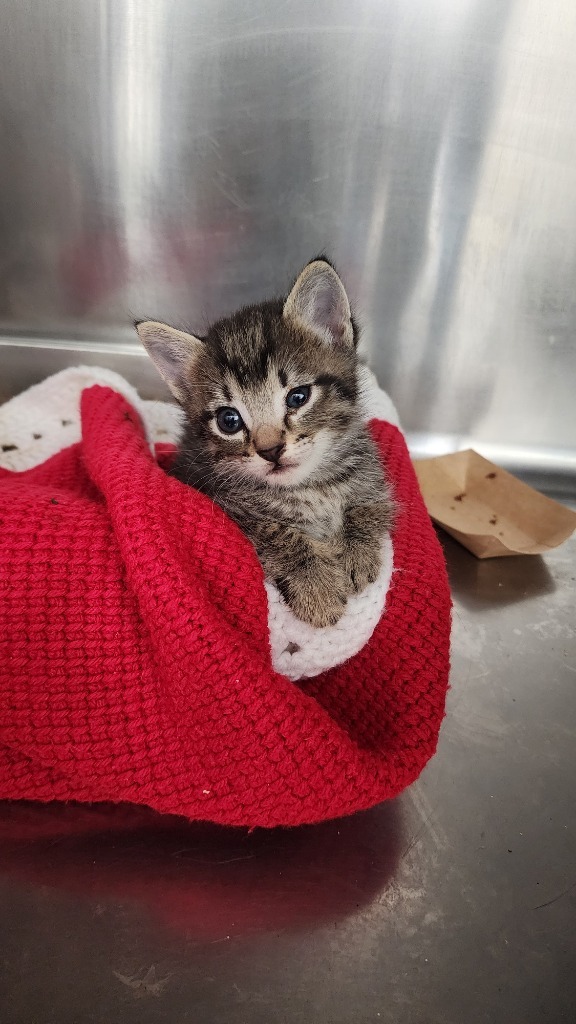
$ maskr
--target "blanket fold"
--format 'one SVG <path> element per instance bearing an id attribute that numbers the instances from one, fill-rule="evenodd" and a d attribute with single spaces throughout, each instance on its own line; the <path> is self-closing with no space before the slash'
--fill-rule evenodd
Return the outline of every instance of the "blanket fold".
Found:
<path id="1" fill-rule="evenodd" d="M 397 794 L 416 778 L 435 749 L 447 689 L 450 599 L 442 553 L 423 504 L 403 437 L 396 427 L 373 419 L 371 426 L 401 509 L 393 537 L 394 567 L 383 616 L 364 648 L 343 664 L 296 684 L 272 668 L 267 597 L 261 568 L 249 541 L 212 501 L 167 475 L 151 451 L 140 415 L 127 399 L 109 387 L 92 386 L 81 394 L 82 440 L 23 473 L 0 469 L 0 798 L 130 801 L 187 817 L 248 826 L 292 825 L 346 814 Z"/>

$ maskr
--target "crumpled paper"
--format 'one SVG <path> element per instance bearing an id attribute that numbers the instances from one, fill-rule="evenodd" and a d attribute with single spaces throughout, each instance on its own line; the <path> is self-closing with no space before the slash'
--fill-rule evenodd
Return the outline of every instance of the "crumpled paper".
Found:
<path id="1" fill-rule="evenodd" d="M 440 457 L 415 461 L 414 466 L 425 502 L 431 519 L 480 559 L 523 554 L 541 554 L 559 545 L 569 537 L 576 528 L 576 513 L 544 495 L 470 449 Z"/>

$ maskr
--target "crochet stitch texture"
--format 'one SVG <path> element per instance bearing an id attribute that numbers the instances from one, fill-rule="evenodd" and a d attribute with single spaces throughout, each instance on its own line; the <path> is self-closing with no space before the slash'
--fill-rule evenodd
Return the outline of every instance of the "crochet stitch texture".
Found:
<path id="1" fill-rule="evenodd" d="M 370 425 L 393 484 L 400 511 L 394 533 L 394 570 L 383 616 L 364 649 L 344 664 L 296 684 L 271 668 L 266 591 L 255 551 L 241 532 L 209 499 L 168 476 L 150 452 L 138 414 L 122 395 L 97 385 L 82 395 L 82 441 L 21 474 L 0 469 L 0 797 L 38 800 L 129 801 L 163 811 L 231 825 L 263 826 L 292 825 L 343 815 L 392 797 L 413 782 L 435 750 L 446 697 L 449 658 L 450 596 L 442 553 L 422 501 L 403 437 L 394 425 L 373 420 Z"/>

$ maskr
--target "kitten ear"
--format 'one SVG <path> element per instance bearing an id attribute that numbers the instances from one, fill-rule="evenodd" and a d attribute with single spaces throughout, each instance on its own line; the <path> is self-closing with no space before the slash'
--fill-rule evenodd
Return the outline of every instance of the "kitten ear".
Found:
<path id="1" fill-rule="evenodd" d="M 136 321 L 135 326 L 141 341 L 152 359 L 161 375 L 178 401 L 183 401 L 186 397 L 186 387 L 185 382 L 186 374 L 197 357 L 203 344 L 200 339 L 164 324 L 152 321 Z"/>
<path id="2" fill-rule="evenodd" d="M 285 318 L 311 330 L 322 338 L 327 344 L 353 346 L 354 336 L 349 302 L 341 280 L 330 264 L 322 260 L 315 260 L 304 268 L 293 287 L 284 305 L 283 314 Z"/>

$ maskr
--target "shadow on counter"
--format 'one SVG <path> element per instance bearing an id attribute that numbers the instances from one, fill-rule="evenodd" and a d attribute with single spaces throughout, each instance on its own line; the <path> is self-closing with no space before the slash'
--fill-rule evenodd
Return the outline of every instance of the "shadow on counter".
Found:
<path id="1" fill-rule="evenodd" d="M 473 611 L 496 607 L 502 607 L 554 592 L 557 587 L 541 555 L 521 555 L 506 557 L 478 559 L 439 527 L 435 527 L 444 551 L 452 593 L 464 606 Z"/>

